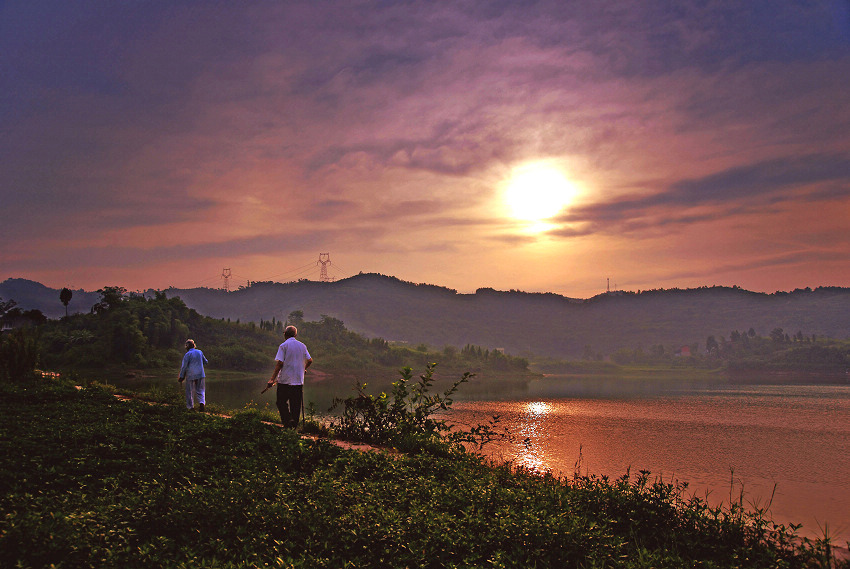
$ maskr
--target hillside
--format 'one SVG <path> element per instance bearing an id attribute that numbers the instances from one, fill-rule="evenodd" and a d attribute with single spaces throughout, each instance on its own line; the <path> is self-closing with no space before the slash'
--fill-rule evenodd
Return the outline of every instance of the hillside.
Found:
<path id="1" fill-rule="evenodd" d="M 435 346 L 474 344 L 490 348 L 503 348 L 511 354 L 579 358 L 589 345 L 592 352 L 608 355 L 620 348 L 648 347 L 659 344 L 669 348 L 696 344 L 703 350 L 707 336 L 729 337 L 731 330 L 747 331 L 751 328 L 764 337 L 778 327 L 788 333 L 843 338 L 850 338 L 850 289 L 831 287 L 764 294 L 736 288 L 712 287 L 604 294 L 583 301 L 558 295 L 481 289 L 472 294 L 461 294 L 444 287 L 410 283 L 383 275 L 363 274 L 335 282 L 256 283 L 231 293 L 215 289 L 167 289 L 168 297 L 178 296 L 203 315 L 240 321 L 285 320 L 291 311 L 302 310 L 306 320 L 318 320 L 323 314 L 342 320 L 347 328 L 370 337 Z M 10 279 L 0 284 L 0 298 L 16 300 L 22 308 L 37 308 L 54 317 L 64 313 L 56 291 L 33 282 L 31 287 L 42 292 L 23 295 L 23 279 Z M 75 292 L 71 307 L 81 298 L 84 294 Z"/>
<path id="2" fill-rule="evenodd" d="M 0 298 L 7 300 L 11 299 L 17 302 L 17 306 L 25 310 L 32 309 L 37 309 L 50 318 L 59 318 L 65 315 L 65 308 L 59 299 L 60 290 L 47 287 L 40 283 L 26 279 L 18 278 L 11 278 L 0 283 Z M 92 306 L 101 298 L 97 292 L 88 292 L 80 289 L 72 291 L 72 297 L 68 307 L 68 314 L 85 313 L 90 311 Z"/>

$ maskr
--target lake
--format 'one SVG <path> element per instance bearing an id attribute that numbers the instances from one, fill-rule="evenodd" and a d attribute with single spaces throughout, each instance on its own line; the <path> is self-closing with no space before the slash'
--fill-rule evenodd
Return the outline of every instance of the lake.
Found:
<path id="1" fill-rule="evenodd" d="M 821 537 L 826 526 L 841 545 L 850 539 L 850 385 L 738 384 L 714 380 L 661 380 L 603 377 L 551 376 L 532 380 L 526 378 L 489 380 L 481 377 L 462 387 L 449 418 L 459 424 L 479 424 L 498 414 L 503 425 L 516 435 L 518 443 L 493 443 L 487 450 L 491 455 L 530 468 L 570 476 L 578 468 L 581 473 L 618 477 L 629 471 L 647 470 L 667 481 L 686 481 L 690 491 L 714 504 L 742 498 L 750 508 L 768 508 L 773 519 L 781 523 L 803 523 L 800 536 Z M 267 377 L 210 373 L 207 399 L 235 409 L 250 404 L 274 408 L 274 391 L 259 395 Z M 354 381 L 315 376 L 309 371 L 304 396 L 321 412 L 327 410 L 333 398 L 351 395 Z M 369 393 L 388 389 L 391 378 L 370 386 Z"/>
<path id="2" fill-rule="evenodd" d="M 496 414 L 519 441 L 499 444 L 490 449 L 490 454 L 529 468 L 570 476 L 578 469 L 581 473 L 619 477 L 627 471 L 647 470 L 667 481 L 687 481 L 690 492 L 714 504 L 742 498 L 752 509 L 768 507 L 772 518 L 781 523 L 803 523 L 800 536 L 819 537 L 826 526 L 842 545 L 850 539 L 850 385 L 749 385 L 711 384 L 680 386 L 630 381 L 624 390 L 616 390 L 616 381 L 604 381 L 594 390 L 591 382 L 552 377 L 531 383 L 524 397 L 456 402 L 450 418 L 464 424 L 477 424 Z M 529 446 L 520 442 L 528 437 Z"/>

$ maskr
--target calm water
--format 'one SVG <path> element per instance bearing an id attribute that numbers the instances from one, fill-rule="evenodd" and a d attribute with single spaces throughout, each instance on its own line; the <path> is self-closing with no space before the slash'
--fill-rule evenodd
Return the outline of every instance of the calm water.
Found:
<path id="1" fill-rule="evenodd" d="M 842 544 L 850 539 L 850 385 L 737 385 L 653 380 L 548 377 L 540 380 L 491 381 L 481 378 L 463 387 L 449 418 L 455 423 L 480 424 L 494 415 L 520 439 L 529 438 L 530 445 L 504 443 L 490 447 L 492 455 L 532 468 L 570 476 L 578 465 L 582 473 L 619 477 L 627 471 L 648 470 L 665 480 L 688 481 L 689 491 L 716 504 L 744 495 L 744 502 L 754 507 L 766 507 L 773 493 L 770 512 L 776 521 L 802 523 L 801 536 L 820 537 L 825 524 Z M 207 399 L 234 409 L 250 404 L 274 408 L 274 390 L 259 396 L 267 376 L 228 375 L 212 372 L 208 378 Z M 320 379 L 308 373 L 305 395 L 320 413 L 327 410 L 333 398 L 351 396 L 354 380 Z M 369 392 L 388 390 L 391 379 L 370 385 Z M 171 377 L 160 380 L 177 386 Z M 115 381 L 124 385 L 137 381 Z"/>
<path id="2" fill-rule="evenodd" d="M 450 418 L 461 423 L 480 423 L 495 414 L 520 440 L 529 437 L 531 445 L 504 443 L 490 450 L 496 456 L 532 468 L 570 476 L 579 466 L 580 472 L 618 477 L 628 471 L 648 470 L 666 480 L 688 481 L 690 492 L 716 503 L 738 498 L 743 490 L 744 502 L 754 507 L 766 507 L 774 493 L 770 511 L 775 521 L 802 523 L 801 536 L 817 537 L 826 524 L 841 544 L 850 539 L 850 386 L 778 386 L 764 385 L 700 387 L 652 390 L 645 385 L 633 386 L 628 394 L 616 396 L 609 390 L 597 395 L 466 401 L 456 403 Z M 552 387 L 544 385 L 539 391 L 546 393 Z"/>

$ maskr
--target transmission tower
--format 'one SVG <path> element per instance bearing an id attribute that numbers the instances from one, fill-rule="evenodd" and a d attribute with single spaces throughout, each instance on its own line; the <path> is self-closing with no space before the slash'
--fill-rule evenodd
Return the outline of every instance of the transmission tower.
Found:
<path id="1" fill-rule="evenodd" d="M 327 270 L 327 265 L 331 264 L 329 253 L 320 253 L 317 263 L 320 267 L 320 282 L 328 282 L 332 280 L 328 275 Z"/>
<path id="2" fill-rule="evenodd" d="M 221 276 L 224 282 L 224 289 L 226 292 L 229 291 L 229 280 L 231 276 L 231 269 L 229 268 L 223 268 Z"/>

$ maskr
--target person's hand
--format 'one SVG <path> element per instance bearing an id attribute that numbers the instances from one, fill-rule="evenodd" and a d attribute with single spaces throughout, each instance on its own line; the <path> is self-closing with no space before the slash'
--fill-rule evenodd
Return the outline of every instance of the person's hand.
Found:
<path id="1" fill-rule="evenodd" d="M 181 383 L 185 380 L 184 379 L 183 377 L 178 377 L 178 382 Z"/>

